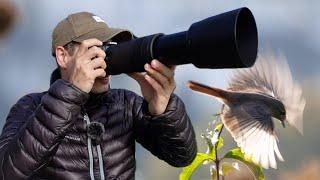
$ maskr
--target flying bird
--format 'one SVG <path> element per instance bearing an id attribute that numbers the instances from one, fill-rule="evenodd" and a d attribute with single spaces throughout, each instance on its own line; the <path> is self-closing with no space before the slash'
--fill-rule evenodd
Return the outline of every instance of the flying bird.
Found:
<path id="1" fill-rule="evenodd" d="M 302 135 L 303 131 L 303 112 L 306 102 L 302 95 L 302 91 L 300 87 L 292 78 L 291 72 L 287 63 L 286 58 L 282 55 L 275 55 L 271 52 L 264 55 L 259 54 L 254 67 L 243 69 L 237 69 L 229 81 L 229 87 L 225 90 L 208 86 L 192 81 L 188 81 L 188 88 L 214 97 L 223 103 L 220 116 L 223 123 L 245 155 L 256 163 L 267 169 L 270 167 L 277 169 L 276 157 L 283 162 L 283 158 L 278 147 L 278 138 L 275 131 L 275 123 L 278 119 L 284 128 L 286 123 L 296 128 Z"/>

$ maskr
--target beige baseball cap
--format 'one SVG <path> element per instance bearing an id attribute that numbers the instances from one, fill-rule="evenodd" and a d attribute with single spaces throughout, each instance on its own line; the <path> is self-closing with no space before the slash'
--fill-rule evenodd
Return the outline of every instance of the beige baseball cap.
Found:
<path id="1" fill-rule="evenodd" d="M 54 30 L 52 34 L 52 54 L 55 55 L 55 48 L 58 46 L 63 46 L 73 41 L 81 43 L 84 40 L 92 38 L 96 38 L 101 41 L 105 42 L 115 37 L 117 42 L 127 41 L 133 39 L 133 34 L 129 31 L 124 29 L 112 28 L 107 25 L 103 19 L 98 16 L 88 12 L 78 12 L 80 13 L 71 14 L 65 19 L 58 23 Z"/>

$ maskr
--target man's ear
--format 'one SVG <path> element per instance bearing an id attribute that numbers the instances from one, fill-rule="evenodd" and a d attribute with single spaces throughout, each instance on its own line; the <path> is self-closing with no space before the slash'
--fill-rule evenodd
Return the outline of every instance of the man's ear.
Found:
<path id="1" fill-rule="evenodd" d="M 57 46 L 55 50 L 56 59 L 57 63 L 60 67 L 60 68 L 65 69 L 67 68 L 67 56 L 68 54 L 64 47 L 60 46 Z"/>

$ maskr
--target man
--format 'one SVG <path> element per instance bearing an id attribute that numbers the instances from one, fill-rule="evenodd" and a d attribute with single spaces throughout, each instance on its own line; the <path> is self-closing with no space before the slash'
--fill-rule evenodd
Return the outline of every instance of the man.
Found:
<path id="1" fill-rule="evenodd" d="M 99 47 L 104 42 L 114 41 L 118 42 L 130 40 L 133 35 L 128 31 L 108 27 L 101 18 L 90 13 L 84 12 L 70 15 L 59 23 L 53 31 L 52 42 L 52 53 L 55 57 L 59 68 L 52 75 L 50 89 L 46 92 L 29 94 L 23 97 L 12 107 L 5 124 L 0 139 L 0 179 L 70 179 L 74 180 L 95 179 L 134 179 L 135 165 L 135 140 L 153 154 L 173 166 L 180 167 L 190 164 L 196 155 L 196 144 L 194 131 L 185 109 L 182 101 L 172 93 L 175 87 L 174 77 L 174 68 L 167 67 L 155 60 L 145 66 L 146 74 L 137 73 L 129 74 L 140 84 L 143 98 L 128 90 L 114 89 L 109 89 L 110 77 L 104 70 L 108 64 L 104 61 L 106 54 Z"/>

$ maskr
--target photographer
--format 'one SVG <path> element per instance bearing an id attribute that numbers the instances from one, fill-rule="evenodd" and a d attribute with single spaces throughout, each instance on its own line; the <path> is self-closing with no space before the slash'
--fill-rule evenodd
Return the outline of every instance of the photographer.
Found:
<path id="1" fill-rule="evenodd" d="M 186 166 L 192 162 L 197 152 L 194 130 L 182 102 L 173 92 L 175 88 L 174 73 L 174 67 L 168 67 L 156 60 L 144 66 L 146 74 L 138 73 L 129 74 L 140 84 L 143 98 L 130 91 L 121 89 L 109 89 L 110 76 L 103 70 L 109 65 L 105 60 L 106 53 L 98 47 L 104 43 L 129 41 L 134 36 L 128 31 L 108 27 L 100 17 L 90 13 L 84 12 L 70 15 L 59 23 L 53 31 L 52 40 L 52 52 L 59 67 L 53 73 L 51 79 L 51 86 L 47 92 L 29 94 L 23 97 L 12 107 L 4 125 L 0 140 L 0 179 L 78 179 L 134 179 L 135 167 L 135 140 L 157 157 L 176 167 Z"/>

